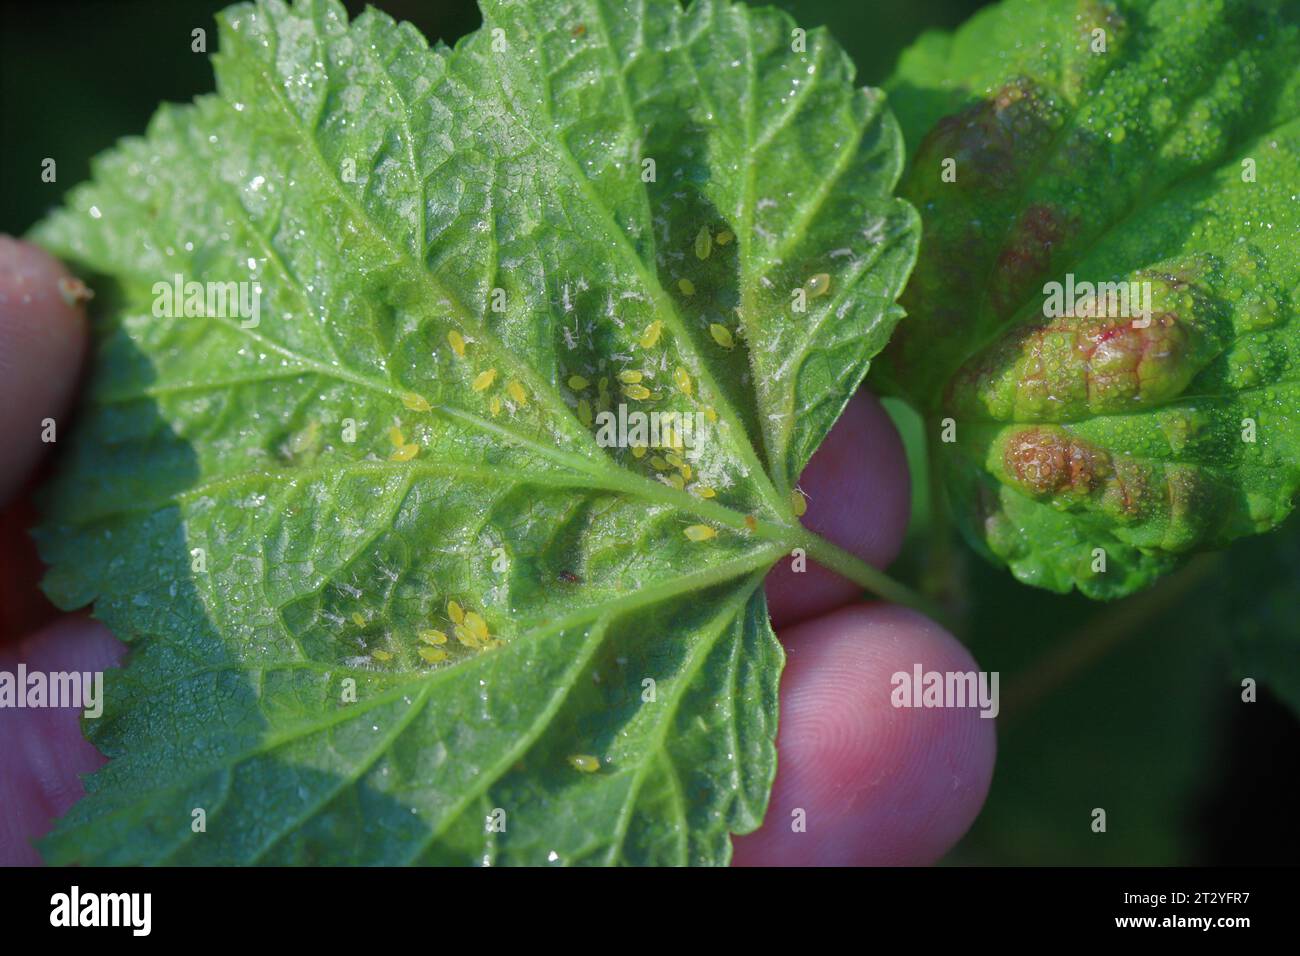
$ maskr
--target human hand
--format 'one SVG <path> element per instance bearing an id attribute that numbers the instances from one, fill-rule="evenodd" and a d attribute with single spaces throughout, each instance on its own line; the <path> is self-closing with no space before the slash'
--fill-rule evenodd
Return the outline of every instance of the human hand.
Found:
<path id="1" fill-rule="evenodd" d="M 769 574 L 766 585 L 771 614 L 789 656 L 782 680 L 777 779 L 763 828 L 735 841 L 735 862 L 748 865 L 835 865 L 924 864 L 938 859 L 962 836 L 985 800 L 995 755 L 993 723 L 971 709 L 895 709 L 890 705 L 891 676 L 920 662 L 926 671 L 975 671 L 969 652 L 939 626 L 909 609 L 860 601 L 860 587 L 810 563 L 805 573 L 796 574 L 783 562 Z M 14 672 L 19 660 L 40 671 L 99 671 L 119 663 L 126 649 L 101 625 L 85 616 L 69 615 L 25 633 L 43 602 L 34 585 L 38 575 L 29 543 L 14 534 L 15 497 L 34 472 L 46 447 L 40 436 L 42 419 L 54 418 L 62 430 L 85 350 L 86 327 L 81 308 L 64 300 L 58 284 L 69 275 L 60 264 L 37 248 L 0 236 L 0 435 L 7 453 L 0 463 L 0 509 L 8 509 L 0 541 L 0 671 Z M 880 568 L 890 563 L 900 548 L 908 519 L 908 472 L 900 440 L 878 401 L 864 393 L 854 398 L 800 479 L 810 503 L 803 524 Z M 40 860 L 32 845 L 83 792 L 80 777 L 104 762 L 81 734 L 78 709 L 0 709 L 0 864 L 34 864 Z M 806 830 L 791 826 L 797 809 L 802 809 Z"/>

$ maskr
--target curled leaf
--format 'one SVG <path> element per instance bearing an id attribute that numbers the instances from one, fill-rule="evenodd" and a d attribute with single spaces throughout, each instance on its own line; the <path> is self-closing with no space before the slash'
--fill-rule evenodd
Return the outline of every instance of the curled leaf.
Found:
<path id="1" fill-rule="evenodd" d="M 1144 586 L 1188 553 L 1273 528 L 1290 512 L 1300 483 L 1300 318 L 1300 7 L 1270 0 L 1004 0 L 951 35 L 929 34 L 905 55 L 889 86 L 913 155 L 901 190 L 922 212 L 926 242 L 903 301 L 910 314 L 880 364 L 881 381 L 912 400 L 926 415 L 953 507 L 974 539 L 1026 583 L 1113 598 Z"/>

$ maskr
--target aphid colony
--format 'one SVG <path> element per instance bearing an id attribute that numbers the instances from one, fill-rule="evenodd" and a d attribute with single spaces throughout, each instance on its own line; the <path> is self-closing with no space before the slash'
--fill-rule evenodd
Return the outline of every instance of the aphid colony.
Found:
<path id="1" fill-rule="evenodd" d="M 484 618 L 475 611 L 466 611 L 456 600 L 449 600 L 446 607 L 446 612 L 451 624 L 452 633 L 458 643 L 466 648 L 476 651 L 490 650 L 504 646 L 504 640 L 492 636 Z M 447 648 L 449 641 L 447 633 L 442 629 L 428 628 L 417 631 L 416 635 L 421 645 L 415 649 L 419 657 L 427 664 L 437 664 L 448 660 L 451 656 Z M 374 660 L 382 663 L 393 660 L 393 654 L 388 650 L 376 649 L 370 655 Z M 368 625 L 362 613 L 354 612 L 350 618 L 356 626 L 363 629 Z"/>
<path id="2" fill-rule="evenodd" d="M 595 407 L 588 393 L 592 385 L 591 379 L 575 372 L 565 382 L 576 397 L 575 413 L 584 428 L 592 428 L 596 412 L 609 411 L 613 397 L 609 376 L 600 376 L 596 381 Z M 672 451 L 650 457 L 648 463 L 662 482 L 684 492 L 694 473 L 691 465 L 682 457 L 683 443 L 680 435 L 671 429 L 664 443 Z M 464 612 L 454 600 L 447 607 L 457 639 L 467 647 L 480 648 L 499 645 L 501 641 L 492 639 L 480 615 Z M 646 372 L 625 368 L 615 376 L 623 396 L 633 401 L 660 401 L 665 395 L 646 386 Z M 714 235 L 706 224 L 696 234 L 693 245 L 695 256 L 701 261 L 709 259 L 714 246 L 725 247 L 736 238 L 730 230 L 723 230 Z M 407 441 L 400 428 L 394 425 L 388 432 L 394 449 L 389 460 L 409 461 L 418 455 L 419 445 Z M 419 649 L 422 657 L 431 664 L 447 659 L 447 653 L 438 646 L 447 640 L 442 631 L 421 631 L 421 639 L 432 646 Z M 677 364 L 672 375 L 673 386 L 684 398 L 695 399 L 695 385 L 687 367 Z M 638 345 L 647 351 L 658 347 L 663 336 L 663 322 L 656 319 L 649 323 L 637 338 Z M 731 328 L 715 321 L 708 326 L 710 337 L 720 348 L 730 351 L 737 344 Z M 479 370 L 471 382 L 471 390 L 478 394 L 491 392 L 499 377 L 496 367 Z M 808 279 L 803 288 L 809 299 L 825 295 L 830 289 L 830 275 L 820 272 Z M 706 524 L 693 524 L 683 531 L 688 540 L 699 543 L 717 537 L 716 529 Z M 512 379 L 505 384 L 505 393 L 516 406 L 523 407 L 529 400 L 522 382 Z M 445 338 L 457 359 L 466 359 L 468 345 L 462 333 L 451 329 Z M 406 408 L 419 412 L 432 410 L 427 399 L 408 392 L 401 397 Z M 806 499 L 797 488 L 790 495 L 791 509 L 797 518 L 806 512 Z M 697 482 L 688 489 L 703 500 L 716 497 L 716 489 Z M 678 280 L 678 289 L 686 298 L 696 294 L 693 281 L 684 277 Z M 494 394 L 488 397 L 489 413 L 495 418 L 502 410 L 502 399 Z M 647 444 L 636 443 L 630 449 L 634 459 L 643 460 L 647 455 Z M 717 423 L 718 415 L 711 405 L 701 409 L 708 422 Z M 757 525 L 747 520 L 751 531 Z"/>

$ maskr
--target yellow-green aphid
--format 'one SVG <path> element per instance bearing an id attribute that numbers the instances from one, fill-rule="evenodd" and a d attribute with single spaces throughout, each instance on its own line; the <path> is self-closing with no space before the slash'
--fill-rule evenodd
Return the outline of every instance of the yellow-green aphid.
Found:
<path id="1" fill-rule="evenodd" d="M 727 246 L 734 238 L 734 234 L 728 230 L 722 230 L 715 238 L 716 243 L 720 246 Z"/>
<path id="2" fill-rule="evenodd" d="M 819 273 L 810 277 L 805 284 L 805 290 L 808 298 L 816 298 L 824 295 L 828 293 L 831 285 L 831 279 L 828 273 Z"/>
<path id="3" fill-rule="evenodd" d="M 698 259 L 705 260 L 709 257 L 712 247 L 713 239 L 708 227 L 705 226 L 700 229 L 695 239 L 694 246 L 695 253 Z"/>
<path id="4" fill-rule="evenodd" d="M 568 757 L 568 762 L 573 768 L 583 773 L 596 773 L 600 768 L 600 761 L 598 757 L 587 754 L 576 754 Z"/>
<path id="5" fill-rule="evenodd" d="M 399 448 L 406 444 L 405 438 L 400 428 L 395 425 L 389 429 L 388 433 L 390 440 L 394 447 Z"/>
<path id="6" fill-rule="evenodd" d="M 643 378 L 643 373 L 636 370 L 626 370 L 619 373 L 618 377 L 621 382 L 628 384 L 635 384 L 641 382 Z"/>
<path id="7" fill-rule="evenodd" d="M 685 480 L 681 474 L 677 473 L 673 473 L 667 476 L 667 480 L 676 490 L 684 490 L 685 484 Z"/>
<path id="8" fill-rule="evenodd" d="M 702 486 L 696 485 L 695 490 L 698 496 L 705 499 L 710 499 L 716 497 L 716 492 L 712 487 L 706 486 Z"/>
<path id="9" fill-rule="evenodd" d="M 630 398 L 636 400 L 644 400 L 650 398 L 652 393 L 645 386 L 638 384 L 628 385 L 623 392 Z"/>
<path id="10" fill-rule="evenodd" d="M 729 349 L 733 348 L 735 343 L 731 331 L 725 326 L 718 323 L 712 323 L 709 327 L 710 334 L 716 343 L 724 348 Z"/>
<path id="11" fill-rule="evenodd" d="M 454 330 L 450 330 L 447 335 L 447 340 L 453 351 L 457 357 L 463 357 L 465 354 L 466 343 L 462 335 Z"/>
<path id="12" fill-rule="evenodd" d="M 464 624 L 458 624 L 453 626 L 453 632 L 459 642 L 468 647 L 478 649 L 481 645 L 480 639 Z"/>
<path id="13" fill-rule="evenodd" d="M 682 366 L 677 366 L 674 373 L 674 381 L 679 391 L 688 397 L 692 396 L 693 388 L 692 380 L 686 368 Z"/>
<path id="14" fill-rule="evenodd" d="M 502 404 L 500 398 L 494 395 L 490 400 L 489 405 L 490 414 L 494 417 L 497 417 L 500 413 L 502 409 Z"/>
<path id="15" fill-rule="evenodd" d="M 790 497 L 790 501 L 793 513 L 797 517 L 801 517 L 807 512 L 807 500 L 800 490 L 796 488 L 791 490 Z"/>
<path id="16" fill-rule="evenodd" d="M 712 423 L 716 423 L 718 420 L 718 415 L 715 409 L 711 406 L 705 406 L 703 410 L 706 420 Z"/>
<path id="17" fill-rule="evenodd" d="M 646 446 L 638 444 L 631 447 L 634 458 L 643 459 L 647 452 Z"/>
<path id="18" fill-rule="evenodd" d="M 319 425 L 316 421 L 311 421 L 308 425 L 294 434 L 288 442 L 288 450 L 290 455 L 297 456 L 309 450 L 315 446 L 318 437 Z"/>
<path id="19" fill-rule="evenodd" d="M 496 378 L 497 372 L 495 368 L 489 368 L 476 376 L 472 383 L 472 389 L 476 392 L 481 392 L 491 387 Z"/>
<path id="20" fill-rule="evenodd" d="M 450 619 L 456 624 L 463 624 L 465 620 L 465 612 L 456 600 L 450 600 L 447 605 L 447 612 Z"/>
<path id="21" fill-rule="evenodd" d="M 684 531 L 685 536 L 690 540 L 694 542 L 699 542 L 708 540 L 717 536 L 717 530 L 710 526 L 701 524 L 695 524 L 687 527 Z"/>
<path id="22" fill-rule="evenodd" d="M 527 405 L 527 395 L 522 383 L 516 380 L 511 380 L 506 386 L 506 391 L 509 396 L 517 405 L 522 406 Z"/>
<path id="23" fill-rule="evenodd" d="M 679 289 L 683 295 L 689 297 L 694 295 L 695 291 L 695 287 L 692 281 L 686 277 L 679 280 L 678 285 Z"/>
<path id="24" fill-rule="evenodd" d="M 419 656 L 427 663 L 432 664 L 439 663 L 448 659 L 448 652 L 442 649 L 429 647 L 423 647 L 418 649 Z"/>
<path id="25" fill-rule="evenodd" d="M 408 409 L 419 412 L 427 412 L 431 410 L 431 406 L 428 401 L 418 394 L 412 393 L 404 393 L 402 396 L 403 403 Z"/>
<path id="26" fill-rule="evenodd" d="M 358 627 L 363 628 L 366 626 L 366 622 L 363 616 L 358 612 L 354 612 L 351 616 L 353 623 Z"/>
<path id="27" fill-rule="evenodd" d="M 390 460 L 402 462 L 411 460 L 416 457 L 419 451 L 419 445 L 411 443 L 407 443 L 396 448 L 390 455 Z"/>
<path id="28" fill-rule="evenodd" d="M 384 650 L 376 650 L 372 652 L 372 656 L 377 660 L 383 662 L 391 660 L 393 655 L 389 652 Z"/>
<path id="29" fill-rule="evenodd" d="M 659 319 L 650 323 L 642 333 L 639 339 L 640 346 L 647 349 L 652 348 L 658 343 L 662 328 L 662 323 Z"/>
<path id="30" fill-rule="evenodd" d="M 668 470 L 670 466 L 664 458 L 659 456 L 652 456 L 649 463 L 657 470 L 662 471 Z"/>
<path id="31" fill-rule="evenodd" d="M 446 644 L 448 639 L 446 633 L 440 630 L 434 629 L 428 629 L 418 632 L 418 636 L 421 641 L 430 645 L 437 646 Z"/>
<path id="32" fill-rule="evenodd" d="M 593 420 L 593 415 L 590 404 L 585 398 L 579 400 L 577 407 L 577 416 L 579 420 L 584 427 L 591 427 Z"/>
<path id="33" fill-rule="evenodd" d="M 464 624 L 472 633 L 482 641 L 486 641 L 490 636 L 489 630 L 485 620 L 476 612 L 470 611 L 465 614 Z"/>
<path id="34" fill-rule="evenodd" d="M 590 383 L 587 379 L 580 375 L 574 374 L 569 377 L 567 383 L 569 388 L 574 391 L 582 391 L 589 387 Z"/>
<path id="35" fill-rule="evenodd" d="M 680 469 L 685 466 L 685 461 L 677 454 L 671 452 L 664 455 L 664 457 L 668 464 L 676 468 Z"/>

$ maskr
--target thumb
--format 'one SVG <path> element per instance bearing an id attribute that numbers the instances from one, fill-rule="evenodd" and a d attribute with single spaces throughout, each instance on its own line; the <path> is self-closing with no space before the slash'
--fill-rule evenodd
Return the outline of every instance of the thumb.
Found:
<path id="1" fill-rule="evenodd" d="M 0 779 L 0 865 L 35 865 L 41 861 L 31 842 L 44 835 L 83 793 L 82 776 L 100 767 L 105 760 L 83 736 L 80 725 L 81 707 L 31 708 L 0 707 Z M 98 672 L 117 665 L 125 649 L 101 624 L 83 616 L 68 616 L 13 646 L 0 649 L 0 673 L 16 674 L 19 661 L 25 664 L 27 673 Z"/>
<path id="2" fill-rule="evenodd" d="M 81 305 L 85 288 L 55 259 L 37 247 L 0 234 L 0 441 L 4 442 L 5 454 L 0 460 L 0 508 L 6 504 L 30 474 L 46 445 L 42 440 L 43 420 L 57 419 L 69 403 L 78 377 L 86 341 L 86 323 Z"/>

